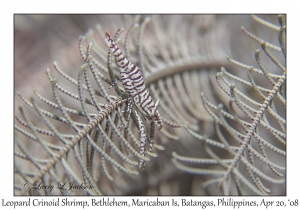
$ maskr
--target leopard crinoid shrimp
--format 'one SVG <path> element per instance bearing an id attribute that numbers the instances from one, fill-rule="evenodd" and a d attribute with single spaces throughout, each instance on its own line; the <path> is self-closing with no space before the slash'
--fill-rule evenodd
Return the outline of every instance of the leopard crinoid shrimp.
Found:
<path id="1" fill-rule="evenodd" d="M 109 45 L 110 51 L 114 53 L 119 70 L 120 70 L 121 80 L 125 90 L 133 101 L 133 103 L 141 114 L 151 121 L 151 126 L 150 130 L 154 132 L 154 122 L 160 131 L 163 127 L 163 123 L 160 115 L 157 109 L 158 101 L 155 104 L 148 90 L 145 85 L 143 77 L 138 67 L 132 63 L 126 58 L 113 40 L 107 32 L 106 34 L 106 40 L 108 47 Z M 150 142 L 149 149 L 151 152 L 153 144 L 153 139 L 150 138 Z"/>
<path id="2" fill-rule="evenodd" d="M 143 77 L 138 67 L 130 62 L 123 54 L 116 44 L 107 32 L 106 35 L 106 39 L 107 43 L 111 50 L 114 54 L 116 58 L 117 63 L 120 70 L 121 80 L 125 90 L 133 100 L 134 104 L 141 113 L 151 121 L 153 120 L 159 129 L 160 131 L 163 126 L 162 120 L 154 102 L 148 90 L 145 86 Z"/>

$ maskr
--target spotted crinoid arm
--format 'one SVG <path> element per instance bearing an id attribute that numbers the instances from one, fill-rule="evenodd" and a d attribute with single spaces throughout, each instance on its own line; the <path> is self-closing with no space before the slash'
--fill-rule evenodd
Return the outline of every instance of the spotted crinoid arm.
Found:
<path id="1" fill-rule="evenodd" d="M 145 128 L 142 120 L 136 111 L 135 112 L 136 117 L 137 115 L 139 125 L 140 137 L 140 154 L 145 157 L 147 146 L 147 137 L 145 132 Z M 140 170 L 144 170 L 145 166 L 145 161 L 142 159 L 141 159 L 139 164 L 139 168 Z"/>
<path id="2" fill-rule="evenodd" d="M 203 183 L 202 187 L 210 187 L 214 184 L 220 187 L 222 193 L 226 195 L 251 195 L 255 194 L 260 195 L 272 195 L 285 194 L 285 183 L 286 133 L 286 122 L 285 118 L 286 108 L 285 90 L 286 78 L 285 57 L 286 57 L 285 38 L 286 27 L 284 23 L 284 16 L 278 15 L 279 26 L 268 22 L 257 16 L 252 16 L 255 21 L 272 30 L 277 34 L 278 46 L 265 40 L 272 39 L 269 37 L 260 38 L 250 32 L 243 27 L 242 28 L 246 35 L 259 43 L 264 52 L 265 58 L 261 57 L 260 50 L 257 50 L 254 55 L 259 68 L 255 68 L 252 66 L 239 62 L 228 56 L 228 60 L 232 63 L 246 70 L 247 80 L 226 70 L 223 66 L 220 71 L 216 76 L 216 80 L 220 87 L 228 96 L 230 100 L 227 108 L 222 105 L 215 105 L 208 100 L 204 93 L 202 93 L 202 98 L 205 109 L 214 119 L 214 127 L 218 140 L 214 140 L 206 136 L 202 136 L 187 129 L 193 136 L 203 141 L 205 150 L 211 158 L 195 158 L 182 156 L 174 152 L 173 155 L 173 162 L 177 168 L 190 173 L 205 175 L 211 175 L 212 178 Z M 227 157 L 221 156 L 214 150 L 216 147 L 227 151 Z M 210 169 L 200 167 L 199 164 L 211 165 Z M 215 167 L 217 165 L 223 168 Z"/>
<path id="3" fill-rule="evenodd" d="M 114 152 L 127 162 L 135 165 L 139 164 L 135 161 L 131 161 L 112 143 L 111 138 L 107 138 L 101 127 L 101 122 L 108 118 L 109 114 L 117 108 L 124 100 L 118 99 L 113 103 L 109 105 L 103 105 L 99 104 L 100 109 L 98 114 L 90 115 L 88 124 L 78 123 L 72 120 L 68 114 L 79 114 L 73 110 L 63 106 L 57 92 L 56 80 L 52 78 L 53 90 L 55 98 L 55 103 L 42 97 L 36 93 L 43 101 L 62 111 L 63 117 L 52 114 L 40 108 L 32 97 L 30 102 L 24 99 L 25 103 L 36 110 L 39 115 L 49 128 L 45 129 L 40 129 L 41 123 L 35 125 L 31 122 L 25 113 L 22 107 L 21 113 L 24 120 L 16 116 L 17 120 L 25 129 L 15 125 L 17 131 L 43 146 L 43 149 L 49 153 L 49 160 L 46 158 L 43 159 L 35 157 L 32 153 L 28 152 L 28 148 L 25 147 L 23 142 L 16 138 L 17 147 L 16 150 L 16 158 L 20 158 L 29 161 L 39 169 L 37 173 L 33 168 L 31 172 L 24 173 L 22 166 L 16 166 L 18 173 L 22 173 L 24 179 L 31 183 L 41 180 L 46 180 L 49 174 L 55 182 L 63 181 L 67 178 L 69 182 L 74 181 L 80 185 L 81 183 L 92 186 L 93 190 L 87 190 L 87 194 L 102 194 L 94 180 L 100 175 L 98 173 L 94 174 L 93 158 L 92 154 L 87 152 L 86 163 L 84 161 L 83 138 L 87 140 L 97 154 L 98 153 L 109 163 L 123 172 L 137 175 L 136 171 L 126 168 L 119 162 L 115 160 L 115 155 L 109 154 L 96 143 L 99 136 L 102 136 L 104 141 L 111 147 Z M 53 122 L 49 121 L 46 117 L 58 120 L 63 123 L 70 124 L 77 134 L 62 134 L 53 126 Z M 82 171 L 84 180 L 81 180 L 79 175 L 74 170 L 77 164 L 73 162 L 69 162 L 74 154 Z M 59 139 L 62 145 L 58 144 L 49 143 L 47 136 L 51 137 L 55 137 Z M 66 178 L 60 177 L 57 171 L 58 167 L 63 167 L 66 171 Z M 21 194 L 34 193 L 23 189 Z M 80 102 L 85 103 L 81 96 Z M 37 191 L 37 193 L 47 193 L 42 191 Z M 134 149 L 127 144 L 128 148 L 132 148 L 134 154 Z M 136 150 L 135 154 L 140 156 Z M 141 156 L 145 161 L 147 159 Z M 74 192 L 70 192 L 66 194 L 71 194 Z M 29 131 L 25 130 L 29 127 Z M 65 194 L 62 190 L 61 194 Z M 97 125 L 99 130 L 97 132 Z"/>
<path id="4" fill-rule="evenodd" d="M 52 76 L 49 68 L 46 72 L 52 86 L 54 101 L 42 96 L 37 90 L 33 89 L 35 96 L 46 106 L 40 107 L 36 99 L 27 100 L 22 94 L 18 93 L 27 106 L 34 110 L 40 118 L 41 122 L 32 122 L 22 107 L 20 116 L 16 116 L 16 123 L 15 128 L 17 132 L 15 156 L 18 161 L 16 165 L 16 194 L 36 194 L 47 195 L 48 191 L 38 191 L 21 188 L 20 183 L 27 181 L 31 183 L 40 181 L 47 185 L 62 181 L 75 182 L 79 185 L 83 184 L 92 187 L 84 192 L 93 195 L 100 195 L 108 193 L 114 193 L 114 188 L 106 188 L 105 192 L 100 191 L 100 187 L 96 182 L 108 180 L 117 185 L 119 176 L 126 174 L 130 177 L 138 175 L 138 161 L 143 162 L 151 160 L 145 154 L 154 157 L 158 155 L 146 151 L 140 152 L 139 136 L 133 128 L 126 128 L 126 133 L 120 131 L 117 127 L 118 122 L 125 122 L 120 110 L 126 107 L 124 99 L 107 93 L 107 88 L 102 84 L 101 75 L 106 80 L 105 76 L 97 71 L 93 62 L 91 54 L 93 43 L 90 43 L 82 54 L 84 63 L 79 70 L 77 79 L 73 78 L 67 74 L 59 67 L 58 62 L 54 62 L 54 67 L 60 75 L 77 87 L 78 92 L 68 90 Z M 38 147 L 37 151 L 45 151 L 41 155 L 30 152 L 24 141 L 33 147 Z M 71 195 L 76 193 L 72 191 L 65 192 L 61 190 L 53 194 Z M 22 161 L 28 164 L 32 171 L 27 171 L 23 168 Z M 96 85 L 92 83 L 90 75 L 93 75 Z"/>

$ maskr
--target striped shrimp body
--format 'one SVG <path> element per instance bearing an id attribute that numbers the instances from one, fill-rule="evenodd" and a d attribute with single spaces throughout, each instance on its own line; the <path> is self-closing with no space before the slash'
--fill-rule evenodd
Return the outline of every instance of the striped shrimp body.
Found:
<path id="1" fill-rule="evenodd" d="M 109 47 L 111 52 L 115 55 L 118 66 L 120 70 L 120 74 L 122 83 L 125 90 L 133 100 L 134 103 L 137 108 L 147 119 L 151 121 L 153 120 L 160 131 L 163 126 L 162 120 L 160 114 L 156 108 L 157 104 L 154 103 L 150 94 L 149 93 L 148 89 L 146 89 L 142 75 L 138 67 L 130 62 L 122 53 L 121 51 L 113 40 L 107 32 L 106 35 L 106 42 Z"/>

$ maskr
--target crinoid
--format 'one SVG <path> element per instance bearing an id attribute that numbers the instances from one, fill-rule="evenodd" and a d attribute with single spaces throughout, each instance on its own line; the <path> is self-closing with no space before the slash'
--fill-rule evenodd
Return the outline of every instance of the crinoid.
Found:
<path id="1" fill-rule="evenodd" d="M 255 35 L 242 26 L 242 31 L 248 36 L 260 44 L 267 58 L 272 62 L 273 66 L 269 64 L 265 65 L 262 59 L 260 50 L 256 50 L 255 54 L 255 58 L 259 67 L 256 68 L 250 65 L 239 62 L 228 56 L 228 60 L 232 63 L 246 70 L 247 79 L 243 79 L 241 74 L 237 75 L 229 72 L 227 68 L 222 67 L 220 72 L 216 73 L 216 80 L 221 89 L 229 96 L 228 111 L 222 104 L 216 105 L 210 102 L 205 95 L 207 93 L 202 93 L 202 98 L 205 109 L 214 119 L 214 126 L 217 140 L 204 135 L 193 135 L 203 141 L 205 150 L 210 157 L 208 158 L 193 158 L 179 155 L 175 150 L 173 153 L 173 162 L 179 169 L 189 173 L 205 175 L 211 176 L 206 182 L 202 183 L 202 187 L 207 187 L 211 190 L 214 189 L 214 193 L 218 193 L 226 195 L 250 195 L 254 194 L 259 195 L 272 195 L 285 194 L 285 182 L 286 132 L 286 96 L 285 92 L 286 78 L 286 70 L 284 61 L 286 57 L 286 49 L 285 40 L 286 26 L 284 22 L 284 16 L 278 15 L 279 25 L 276 25 L 264 20 L 257 16 L 252 16 L 255 21 L 272 30 L 277 34 L 278 45 L 269 42 L 270 38 L 267 36 L 263 39 Z M 227 154 L 216 152 L 215 148 L 219 148 L 227 151 Z M 186 165 L 189 163 L 194 165 Z M 220 189 L 219 193 L 216 189 Z"/>
<path id="2" fill-rule="evenodd" d="M 226 54 L 231 54 L 229 31 L 224 21 L 231 16 L 197 15 L 155 15 L 151 16 L 136 15 L 100 16 L 99 22 L 104 24 L 89 30 L 79 38 L 76 55 L 68 56 L 70 60 L 60 54 L 54 64 L 55 73 L 48 67 L 46 72 L 49 83 L 45 82 L 46 92 L 37 87 L 33 89 L 34 97 L 26 98 L 26 88 L 16 88 L 22 101 L 18 101 L 20 113 L 15 115 L 15 195 L 179 195 L 238 194 L 282 194 L 269 184 L 284 184 L 285 167 L 281 165 L 285 156 L 285 68 L 270 52 L 270 48 L 282 51 L 285 57 L 285 34 L 284 17 L 280 16 L 280 26 L 273 25 L 256 16 L 252 17 L 267 28 L 278 31 L 280 43 L 278 47 L 253 35 L 245 29 L 246 34 L 262 44 L 263 49 L 268 56 L 284 73 L 270 71 L 264 66 L 258 50 L 256 56 L 259 68 L 251 67 L 230 58 L 226 59 Z M 136 75 L 129 79 L 130 73 L 120 69 L 123 65 L 115 53 L 114 43 L 118 45 L 119 49 L 132 65 L 138 67 L 141 77 Z M 67 190 L 56 188 L 50 190 L 37 186 L 58 186 L 60 183 L 74 183 L 79 189 Z M 137 94 L 140 98 L 130 94 L 132 88 L 143 87 L 151 98 Z M 95 16 L 88 16 L 85 22 L 82 16 L 70 16 L 80 22 L 92 24 Z M 247 69 L 249 80 L 246 80 L 238 69 L 239 66 Z M 221 191 L 212 190 L 213 183 L 223 187 Z M 217 176 L 207 180 L 198 174 Z M 270 86 L 263 86 L 264 77 L 269 81 Z M 226 107 L 214 105 L 219 103 L 230 104 Z M 203 163 L 211 166 L 204 168 L 197 165 Z M 24 188 L 24 183 L 31 183 L 31 187 Z M 206 192 L 197 183 L 204 183 Z M 154 133 L 155 122 L 159 129 Z M 274 173 L 282 178 L 274 178 Z M 113 35 L 108 37 L 105 32 Z M 147 106 L 143 102 L 151 104 Z"/>

